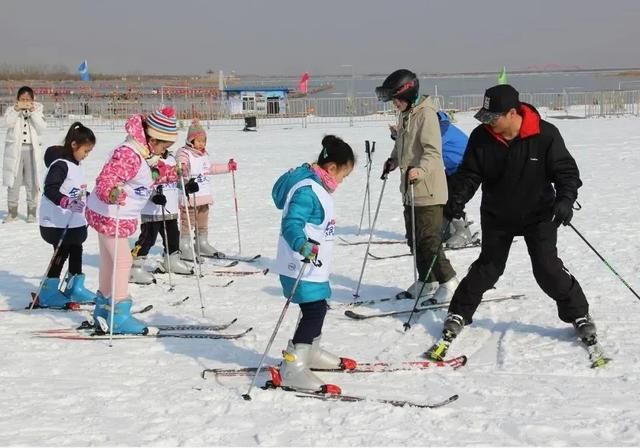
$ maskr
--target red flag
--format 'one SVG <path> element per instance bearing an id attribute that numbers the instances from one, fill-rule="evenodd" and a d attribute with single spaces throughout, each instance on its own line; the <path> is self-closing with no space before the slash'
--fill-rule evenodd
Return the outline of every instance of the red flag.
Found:
<path id="1" fill-rule="evenodd" d="M 308 82 L 310 78 L 309 74 L 306 71 L 302 76 L 299 82 L 298 87 L 298 91 L 303 94 L 307 94 L 308 92 Z"/>

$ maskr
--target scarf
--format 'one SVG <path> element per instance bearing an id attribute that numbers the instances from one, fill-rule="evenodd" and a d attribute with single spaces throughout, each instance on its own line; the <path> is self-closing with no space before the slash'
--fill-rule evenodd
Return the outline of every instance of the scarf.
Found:
<path id="1" fill-rule="evenodd" d="M 338 184 L 336 180 L 333 175 L 328 172 L 318 165 L 314 163 L 311 167 L 315 174 L 319 176 L 321 181 L 326 189 L 332 194 L 337 188 Z"/>

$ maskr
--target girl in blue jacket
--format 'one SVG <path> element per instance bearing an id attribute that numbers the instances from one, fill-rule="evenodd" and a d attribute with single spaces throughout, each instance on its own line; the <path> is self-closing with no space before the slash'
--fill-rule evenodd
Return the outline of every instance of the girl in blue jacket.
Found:
<path id="1" fill-rule="evenodd" d="M 282 175 L 273 186 L 272 195 L 276 207 L 283 210 L 275 270 L 279 273 L 284 295 L 289 297 L 302 267 L 303 257 L 316 263 L 308 263 L 292 298 L 292 302 L 300 305 L 301 317 L 294 335 L 284 354 L 284 360 L 279 372 L 272 371 L 274 384 L 316 390 L 328 390 L 339 392 L 337 386 L 327 385 L 309 369 L 352 369 L 356 367 L 355 361 L 336 356 L 320 348 L 320 338 L 331 292 L 329 277 L 331 271 L 333 244 L 336 224 L 332 194 L 338 186 L 353 170 L 355 158 L 351 147 L 341 139 L 330 134 L 322 139 L 322 149 L 316 163 L 303 165 Z"/>

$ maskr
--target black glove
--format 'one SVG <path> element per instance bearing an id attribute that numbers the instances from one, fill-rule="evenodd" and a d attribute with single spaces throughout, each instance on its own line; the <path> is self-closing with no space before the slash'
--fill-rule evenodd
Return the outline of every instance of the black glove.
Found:
<path id="1" fill-rule="evenodd" d="M 187 194 L 191 194 L 195 193 L 199 191 L 199 186 L 193 177 L 183 186 L 185 187 L 185 191 Z"/>
<path id="2" fill-rule="evenodd" d="M 559 197 L 561 198 L 557 198 L 553 206 L 553 215 L 552 220 L 558 228 L 561 224 L 565 226 L 569 224 L 573 216 L 573 201 L 569 200 L 570 199 Z"/>
<path id="3" fill-rule="evenodd" d="M 167 199 L 165 195 L 161 193 L 157 193 L 159 194 L 153 195 L 151 199 L 154 204 L 159 205 L 163 207 L 167 205 Z"/>
<path id="4" fill-rule="evenodd" d="M 454 219 L 461 219 L 465 217 L 464 209 L 465 205 L 464 203 L 458 200 L 451 198 L 446 204 L 443 210 L 443 215 L 446 219 L 450 221 Z"/>
<path id="5" fill-rule="evenodd" d="M 388 173 L 389 173 L 397 168 L 397 163 L 394 159 L 390 158 L 388 158 L 385 162 L 384 164 L 383 171 L 381 178 L 384 179 Z"/>

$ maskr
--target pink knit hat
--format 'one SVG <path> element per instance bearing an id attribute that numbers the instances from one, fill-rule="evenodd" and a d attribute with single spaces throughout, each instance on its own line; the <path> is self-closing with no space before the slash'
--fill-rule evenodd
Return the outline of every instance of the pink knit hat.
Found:
<path id="1" fill-rule="evenodd" d="M 190 143 L 198 136 L 203 136 L 206 140 L 206 132 L 202 126 L 197 118 L 194 118 L 188 130 L 187 137 L 187 142 Z"/>

